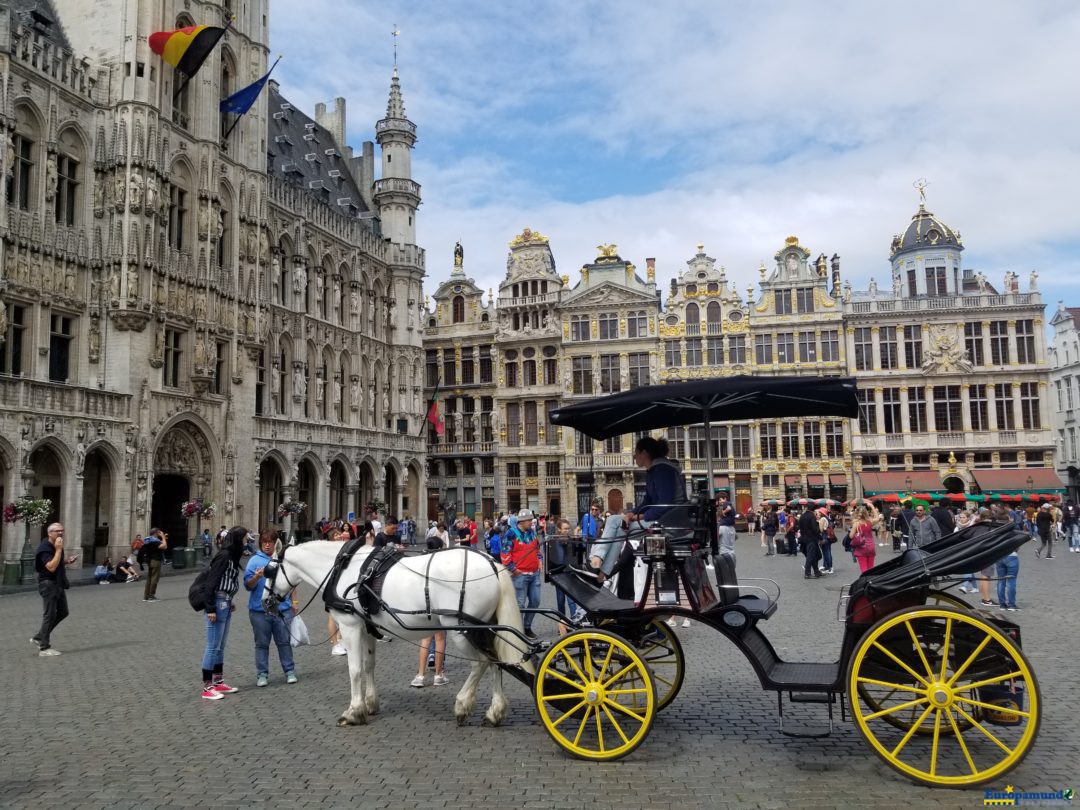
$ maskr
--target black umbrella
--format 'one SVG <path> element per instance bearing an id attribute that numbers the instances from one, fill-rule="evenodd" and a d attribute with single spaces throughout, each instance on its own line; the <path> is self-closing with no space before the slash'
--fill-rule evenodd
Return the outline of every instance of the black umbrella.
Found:
<path id="1" fill-rule="evenodd" d="M 550 423 L 574 428 L 596 440 L 603 440 L 614 436 L 676 426 L 754 419 L 773 419 L 806 416 L 857 417 L 859 410 L 854 377 L 781 376 L 771 377 L 742 375 L 738 376 L 643 387 L 557 408 L 549 413 Z"/>

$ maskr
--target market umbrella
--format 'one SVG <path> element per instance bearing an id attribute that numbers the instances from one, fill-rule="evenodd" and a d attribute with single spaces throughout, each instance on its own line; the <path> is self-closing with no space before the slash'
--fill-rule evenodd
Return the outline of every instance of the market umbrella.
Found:
<path id="1" fill-rule="evenodd" d="M 783 506 L 784 502 L 778 499 L 764 499 L 759 502 L 759 505 L 764 506 Z"/>
<path id="2" fill-rule="evenodd" d="M 847 501 L 841 505 L 845 508 L 852 508 L 854 507 L 872 505 L 871 499 L 867 498 L 854 498 Z"/>
<path id="3" fill-rule="evenodd" d="M 886 503 L 898 503 L 900 500 L 900 496 L 895 493 L 888 493 L 884 494 L 877 494 L 869 498 L 873 501 L 878 501 Z"/>
<path id="4" fill-rule="evenodd" d="M 835 506 L 839 506 L 841 503 L 833 499 L 827 498 L 819 498 L 814 500 L 814 505 L 818 507 L 826 507 L 831 508 Z"/>
<path id="5" fill-rule="evenodd" d="M 806 498 L 800 498 L 794 499 L 788 501 L 786 505 L 793 508 L 796 507 L 804 507 L 808 505 L 813 505 L 814 501 L 810 499 Z"/>

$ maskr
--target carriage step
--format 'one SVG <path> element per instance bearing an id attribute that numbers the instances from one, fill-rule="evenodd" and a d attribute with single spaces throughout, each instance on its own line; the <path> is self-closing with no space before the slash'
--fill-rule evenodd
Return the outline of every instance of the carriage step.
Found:
<path id="1" fill-rule="evenodd" d="M 833 705 L 836 693 L 832 692 L 804 692 L 798 693 L 788 692 L 788 699 L 790 703 L 814 703 L 827 705 L 828 715 L 828 727 L 814 726 L 808 725 L 794 728 L 785 723 L 784 710 L 784 691 L 777 691 L 780 732 L 786 736 L 801 738 L 821 738 L 830 736 L 834 728 Z M 843 699 L 840 702 L 842 718 L 846 719 Z"/>
<path id="2" fill-rule="evenodd" d="M 811 692 L 795 693 L 789 692 L 788 695 L 789 702 L 794 703 L 810 703 L 827 704 L 833 702 L 833 693 L 827 693 Z"/>

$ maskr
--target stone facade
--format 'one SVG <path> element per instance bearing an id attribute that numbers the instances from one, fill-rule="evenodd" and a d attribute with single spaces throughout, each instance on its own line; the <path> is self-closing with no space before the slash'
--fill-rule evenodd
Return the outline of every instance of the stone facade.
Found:
<path id="1" fill-rule="evenodd" d="M 273 82 L 226 139 L 233 117 L 218 114 L 218 101 L 267 71 L 267 1 L 247 3 L 193 81 L 174 98 L 175 71 L 147 48 L 149 33 L 195 23 L 224 24 L 226 11 L 217 3 L 129 0 L 62 0 L 0 7 L 0 122 L 7 193 L 0 198 L 0 293 L 3 297 L 0 354 L 0 485 L 5 502 L 24 492 L 49 497 L 87 564 L 127 546 L 134 534 L 161 524 L 179 541 L 196 533 L 196 522 L 180 519 L 179 503 L 200 496 L 219 505 L 213 522 L 272 528 L 277 504 L 289 498 L 309 503 L 291 530 L 308 531 L 312 522 L 381 501 L 403 512 L 417 512 L 425 486 L 421 426 L 421 322 L 424 252 L 414 243 L 419 187 L 409 176 L 409 157 L 417 132 L 405 115 L 396 70 L 391 82 L 387 116 L 374 126 L 383 157 L 383 178 L 375 180 L 373 143 L 355 157 L 344 141 L 346 111 L 340 98 L 331 114 L 320 104 L 314 120 L 293 109 Z M 17 557 L 22 545 L 22 526 L 4 526 L 2 554 Z"/>
<path id="2" fill-rule="evenodd" d="M 641 493 L 641 472 L 633 468 L 630 436 L 594 445 L 576 433 L 547 425 L 542 413 L 556 404 L 652 383 L 735 375 L 856 375 L 864 405 L 861 419 L 798 419 L 716 425 L 707 440 L 702 427 L 669 429 L 666 435 L 693 488 L 705 482 L 711 441 L 716 487 L 726 489 L 742 511 L 764 498 L 827 497 L 842 500 L 867 491 L 922 489 L 964 491 L 1057 489 L 1046 395 L 1049 373 L 1042 339 L 1043 307 L 1033 273 L 1030 290 L 1021 293 L 1016 273 L 1007 273 L 1000 293 L 979 273 L 960 269 L 960 236 L 920 205 L 905 233 L 894 238 L 890 250 L 892 289 L 856 292 L 841 280 L 839 255 L 814 254 L 792 235 L 775 254 L 771 272 L 763 264 L 743 297 L 702 246 L 675 277 L 663 308 L 656 290 L 654 261 L 647 259 L 646 282 L 608 245 L 581 272 L 581 281 L 571 290 L 568 277 L 558 284 L 548 240 L 529 231 L 515 239 L 497 304 L 484 310 L 479 289 L 462 285 L 463 314 L 496 319 L 495 407 L 511 417 L 482 449 L 497 512 L 523 505 L 576 517 L 597 496 L 612 510 Z M 447 302 L 439 301 L 424 340 L 429 349 L 446 343 Z M 464 320 L 455 325 L 455 339 L 465 346 L 487 339 Z M 429 459 L 436 461 L 457 448 L 435 441 L 429 434 Z M 562 375 L 549 379 L 542 364 L 522 372 L 519 364 L 548 359 Z M 436 467 L 428 498 L 435 507 L 445 487 Z M 561 340 L 551 340 L 552 324 L 561 324 Z M 440 367 L 429 353 L 429 370 Z"/>
<path id="3" fill-rule="evenodd" d="M 1078 444 L 1080 405 L 1080 326 L 1077 321 L 1080 316 L 1080 308 L 1065 307 L 1059 300 L 1056 311 L 1050 321 L 1053 331 L 1053 339 L 1048 352 L 1051 369 L 1050 407 L 1056 446 L 1056 472 L 1067 483 L 1069 494 L 1074 500 L 1080 500 L 1080 450 Z"/>

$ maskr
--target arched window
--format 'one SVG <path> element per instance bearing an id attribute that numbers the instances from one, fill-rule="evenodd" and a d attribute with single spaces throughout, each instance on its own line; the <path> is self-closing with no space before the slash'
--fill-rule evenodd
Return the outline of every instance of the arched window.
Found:
<path id="1" fill-rule="evenodd" d="M 289 292 L 292 284 L 290 268 L 293 260 L 291 250 L 286 242 L 281 242 L 277 256 L 278 263 L 276 285 L 277 283 L 277 303 L 287 307 L 289 299 Z"/>
<path id="2" fill-rule="evenodd" d="M 222 50 L 219 96 L 222 101 L 234 92 L 234 79 L 236 72 L 233 60 L 230 53 L 226 50 Z M 223 150 L 228 151 L 228 144 L 226 140 L 226 133 L 231 125 L 234 117 L 231 113 L 220 112 L 219 117 L 219 136 Z"/>
<path id="3" fill-rule="evenodd" d="M 452 305 L 452 323 L 460 323 L 464 322 L 465 316 L 465 307 L 464 296 L 458 295 L 453 298 Z"/>
<path id="4" fill-rule="evenodd" d="M 169 175 L 170 180 L 169 193 L 169 215 L 166 228 L 168 245 L 177 250 L 184 250 L 188 248 L 189 242 L 188 223 L 190 191 L 193 187 L 191 175 L 185 162 L 177 161 L 173 165 Z"/>
<path id="5" fill-rule="evenodd" d="M 317 304 L 319 317 L 324 320 L 328 320 L 330 292 L 326 287 L 331 281 L 325 268 L 320 268 L 318 282 L 316 288 Z"/>
<path id="6" fill-rule="evenodd" d="M 84 154 L 81 141 L 75 129 L 69 127 L 61 133 L 55 158 L 56 163 L 55 176 L 49 181 L 55 183 L 55 187 L 47 190 L 47 194 L 53 194 L 53 211 L 56 223 L 62 226 L 73 226 L 77 224 L 79 207 L 81 202 L 80 185 L 82 176 L 81 169 Z"/>
<path id="7" fill-rule="evenodd" d="M 26 106 L 21 105 L 16 108 L 16 130 L 11 136 L 11 149 L 7 150 L 13 159 L 13 167 L 3 167 L 7 173 L 6 194 L 8 205 L 22 210 L 29 210 L 31 198 L 31 189 L 37 163 L 39 159 L 40 129 L 36 115 Z"/>
<path id="8" fill-rule="evenodd" d="M 344 392 L 349 381 L 348 368 L 344 357 L 340 362 L 337 379 L 335 383 L 334 394 L 334 404 L 336 411 L 337 420 L 341 423 L 347 423 L 346 413 L 348 412 L 345 403 L 346 396 Z"/>
<path id="9" fill-rule="evenodd" d="M 700 313 L 698 305 L 695 303 L 690 303 L 686 305 L 685 316 L 686 325 L 695 324 L 699 324 L 700 320 Z"/>
<path id="10" fill-rule="evenodd" d="M 285 347 L 283 345 L 279 353 L 278 362 L 278 366 L 276 370 L 278 377 L 278 386 L 276 408 L 278 415 L 287 415 L 287 403 L 289 400 L 291 364 Z"/>

